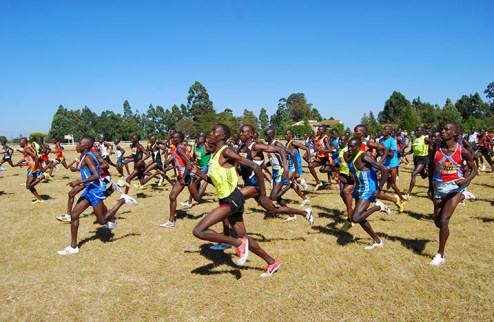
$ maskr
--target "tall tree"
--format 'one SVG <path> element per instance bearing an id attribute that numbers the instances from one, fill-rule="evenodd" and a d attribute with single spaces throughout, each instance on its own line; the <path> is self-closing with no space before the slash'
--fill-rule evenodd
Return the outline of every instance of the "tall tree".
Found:
<path id="1" fill-rule="evenodd" d="M 410 101 L 407 100 L 404 95 L 399 92 L 394 91 L 390 97 L 385 103 L 383 111 L 379 112 L 378 117 L 380 123 L 383 124 L 389 123 L 396 124 L 403 118 L 406 107 L 410 105 Z"/>
<path id="2" fill-rule="evenodd" d="M 437 119 L 437 114 L 436 107 L 430 103 L 421 101 L 420 97 L 418 97 L 412 101 L 412 106 L 419 114 L 422 124 L 428 128 L 432 128 L 436 123 Z"/>
<path id="3" fill-rule="evenodd" d="M 489 99 L 493 100 L 494 98 L 494 82 L 490 82 L 492 83 L 488 84 L 486 90 L 484 90 L 484 94 L 486 94 L 486 97 Z"/>
<path id="4" fill-rule="evenodd" d="M 459 125 L 460 125 L 462 121 L 462 117 L 461 114 L 453 104 L 449 97 L 446 101 L 445 105 L 442 110 L 438 111 L 437 127 L 443 126 L 442 125 L 446 122 L 454 122 Z"/>
<path id="5" fill-rule="evenodd" d="M 286 105 L 286 100 L 282 98 L 283 99 L 280 99 L 278 104 L 278 108 L 275 114 L 272 115 L 270 119 L 270 127 L 274 129 L 275 130 L 277 135 L 281 135 L 288 128 L 294 123 L 290 115 L 287 110 Z"/>
<path id="6" fill-rule="evenodd" d="M 297 122 L 302 120 L 310 115 L 312 104 L 308 104 L 304 93 L 292 93 L 284 102 L 286 106 L 287 110 L 294 122 Z"/>
<path id="7" fill-rule="evenodd" d="M 209 95 L 206 89 L 200 82 L 196 81 L 189 89 L 189 94 L 187 98 L 187 110 L 190 115 L 194 121 L 197 121 L 200 115 L 210 113 L 216 113 L 213 106 L 213 102 L 209 99 Z"/>
<path id="8" fill-rule="evenodd" d="M 419 112 L 410 105 L 407 105 L 405 108 L 404 114 L 402 119 L 400 120 L 399 125 L 401 128 L 407 131 L 411 131 L 416 129 L 421 123 Z"/>
<path id="9" fill-rule="evenodd" d="M 254 113 L 252 111 L 245 109 L 242 116 L 241 121 L 242 124 L 248 124 L 253 126 L 256 131 L 258 130 L 258 120 Z"/>
<path id="10" fill-rule="evenodd" d="M 308 119 L 319 121 L 322 121 L 323 119 L 323 118 L 319 112 L 316 108 L 312 108 L 311 107 L 310 112 L 308 116 Z"/>
<path id="11" fill-rule="evenodd" d="M 232 133 L 234 133 L 238 131 L 240 124 L 240 119 L 234 116 L 232 110 L 228 108 L 225 108 L 225 110 L 217 115 L 217 120 L 222 123 L 226 125 L 230 128 Z"/>
<path id="12" fill-rule="evenodd" d="M 146 113 L 142 117 L 142 121 L 144 125 L 144 131 L 147 133 L 152 133 L 160 137 L 164 137 L 167 129 L 165 121 L 165 111 L 163 107 L 159 105 L 155 108 L 151 103 Z"/>
<path id="13" fill-rule="evenodd" d="M 102 112 L 98 119 L 98 132 L 104 137 L 109 140 L 123 137 L 123 122 L 122 115 L 116 113 L 112 111 L 107 110 Z"/>
<path id="14" fill-rule="evenodd" d="M 122 135 L 121 140 L 130 140 L 133 135 L 138 135 L 142 137 L 144 133 L 139 118 L 132 111 L 132 109 L 128 101 L 126 99 L 123 104 L 123 108 L 124 112 L 123 117 L 122 131 Z"/>
<path id="15" fill-rule="evenodd" d="M 174 129 L 178 130 L 177 123 L 178 121 L 182 119 L 186 119 L 187 118 L 183 113 L 183 109 L 179 108 L 177 105 L 173 105 L 171 111 L 171 123 L 173 123 L 172 127 L 168 130 Z M 182 104 L 182 106 L 186 106 L 184 105 Z"/>
<path id="16" fill-rule="evenodd" d="M 261 108 L 259 116 L 259 124 L 261 129 L 266 129 L 269 125 L 269 117 L 265 108 L 263 108 L 265 107 Z"/>

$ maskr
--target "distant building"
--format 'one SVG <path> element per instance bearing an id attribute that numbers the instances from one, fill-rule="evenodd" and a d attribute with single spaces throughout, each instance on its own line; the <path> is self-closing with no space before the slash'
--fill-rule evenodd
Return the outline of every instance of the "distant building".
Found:
<path id="1" fill-rule="evenodd" d="M 333 127 L 338 124 L 342 124 L 344 128 L 344 124 L 342 121 L 338 120 L 324 120 L 320 121 L 314 120 L 308 120 L 308 123 L 311 127 L 314 132 L 317 132 L 318 127 L 325 125 L 328 129 Z M 304 125 L 304 121 L 302 120 L 291 125 L 294 126 Z"/>

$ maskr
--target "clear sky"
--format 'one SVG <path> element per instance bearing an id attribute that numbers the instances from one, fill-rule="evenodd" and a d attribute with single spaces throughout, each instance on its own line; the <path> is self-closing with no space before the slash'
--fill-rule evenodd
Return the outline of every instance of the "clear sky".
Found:
<path id="1" fill-rule="evenodd" d="M 267 0 L 151 1 L 52 0 L 48 1 L 0 0 L 0 135 L 11 137 L 37 131 L 48 132 L 54 114 L 59 105 L 75 110 L 86 106 L 98 114 L 107 109 L 122 113 L 123 100 L 128 100 L 134 110 L 145 112 L 150 104 L 171 108 L 175 104 L 186 103 L 189 86 L 198 80 L 205 86 L 218 112 L 230 107 L 238 117 L 247 109 L 258 115 L 261 108 L 265 107 L 270 115 L 276 111 L 278 99 L 300 92 L 326 117 L 341 119 L 350 127 L 358 123 L 364 113 L 380 111 L 393 91 L 400 91 L 410 100 L 419 96 L 425 101 L 442 106 L 448 97 L 454 102 L 464 94 L 483 93 L 489 83 L 494 82 L 494 18 L 494 1 L 390 1 L 271 1 Z"/>

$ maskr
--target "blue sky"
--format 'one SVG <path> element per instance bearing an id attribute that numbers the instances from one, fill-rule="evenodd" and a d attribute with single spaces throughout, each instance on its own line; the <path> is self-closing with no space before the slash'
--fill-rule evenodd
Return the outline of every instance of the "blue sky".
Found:
<path id="1" fill-rule="evenodd" d="M 70 1 L 64 0 L 40 1 L 0 0 L 0 109 L 2 116 L 0 135 L 11 137 L 36 131 L 48 132 L 52 117 L 59 105 L 78 110 L 86 105 L 98 114 L 107 109 L 122 113 L 123 100 L 128 100 L 134 110 L 145 112 L 150 104 L 171 108 L 173 104 L 185 103 L 189 86 L 198 80 L 205 86 L 217 112 L 231 107 L 235 115 L 241 115 L 244 109 L 252 110 L 257 116 L 263 106 L 270 115 L 276 111 L 278 99 L 300 92 L 326 117 L 341 119 L 349 126 L 357 124 L 364 113 L 380 111 L 393 91 L 400 91 L 410 100 L 419 96 L 422 100 L 443 106 L 446 99 L 451 98 L 454 102 L 464 94 L 483 93 L 488 84 L 494 81 L 493 41 L 494 21 L 494 1 L 227 1 L 221 0 L 199 1 Z"/>

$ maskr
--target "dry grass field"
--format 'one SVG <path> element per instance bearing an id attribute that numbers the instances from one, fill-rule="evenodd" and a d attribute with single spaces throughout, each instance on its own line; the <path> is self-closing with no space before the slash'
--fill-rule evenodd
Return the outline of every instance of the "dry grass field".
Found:
<path id="1" fill-rule="evenodd" d="M 141 190 L 131 187 L 130 194 L 140 202 L 135 206 L 124 205 L 116 217 L 120 225 L 112 231 L 103 231 L 88 210 L 80 221 L 80 254 L 59 257 L 56 252 L 69 245 L 70 237 L 69 225 L 56 221 L 55 216 L 65 213 L 69 188 L 66 184 L 79 176 L 60 167 L 53 181 L 41 183 L 36 187 L 45 200 L 44 204 L 31 204 L 32 196 L 21 184 L 25 181 L 26 169 L 7 167 L 7 171 L 0 173 L 0 261 L 1 265 L 0 320 L 54 321 L 59 320 L 90 321 L 94 320 L 231 321 L 413 320 L 494 320 L 494 278 L 494 208 L 492 204 L 494 188 L 494 174 L 483 174 L 475 179 L 469 190 L 477 196 L 477 200 L 457 209 L 450 223 L 451 233 L 446 249 L 446 263 L 439 268 L 427 265 L 438 250 L 438 231 L 431 220 L 432 204 L 426 197 L 426 181 L 418 179 L 415 194 L 407 204 L 405 213 L 398 214 L 392 204 L 393 214 L 376 213 L 370 217 L 370 222 L 384 241 L 384 248 L 368 251 L 363 248 L 372 241 L 360 227 L 356 226 L 346 233 L 337 229 L 344 221 L 343 213 L 344 207 L 337 190 L 309 191 L 316 222 L 311 228 L 301 217 L 289 223 L 282 223 L 285 216 L 269 217 L 251 200 L 247 201 L 245 217 L 248 231 L 262 247 L 281 262 L 281 269 L 267 280 L 259 276 L 266 264 L 252 253 L 245 267 L 237 267 L 235 252 L 232 248 L 223 253 L 209 250 L 210 243 L 196 239 L 190 232 L 203 215 L 216 206 L 212 189 L 208 189 L 207 202 L 188 209 L 179 209 L 176 229 L 163 229 L 158 226 L 168 218 L 168 195 L 170 186 L 158 187 L 152 181 Z M 402 166 L 399 188 L 408 186 L 411 171 Z M 292 207 L 299 207 L 300 200 L 292 191 L 287 196 Z M 116 202 L 116 194 L 105 201 L 109 207 Z M 188 199 L 188 193 L 184 192 L 178 201 Z M 75 152 L 67 153 L 69 161 L 75 157 Z M 315 181 L 305 174 L 310 184 Z"/>

